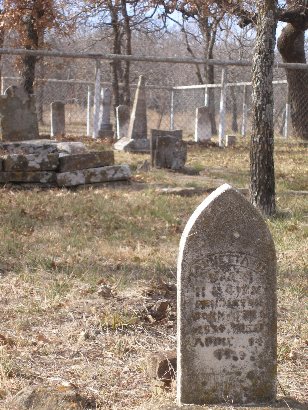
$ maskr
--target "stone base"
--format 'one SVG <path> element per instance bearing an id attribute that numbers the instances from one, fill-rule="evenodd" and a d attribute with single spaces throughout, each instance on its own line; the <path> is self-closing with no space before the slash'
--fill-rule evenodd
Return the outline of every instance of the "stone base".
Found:
<path id="1" fill-rule="evenodd" d="M 77 154 L 62 156 L 59 160 L 60 164 L 59 169 L 60 172 L 74 171 L 86 169 L 91 168 L 97 168 L 107 166 L 114 165 L 114 151 L 103 151 L 101 152 L 90 152 L 81 154 Z"/>
<path id="2" fill-rule="evenodd" d="M 111 130 L 99 130 L 98 134 L 98 138 L 107 139 L 113 139 L 114 137 L 114 132 L 111 128 Z"/>
<path id="3" fill-rule="evenodd" d="M 52 171 L 48 172 L 49 171 L 38 171 L 34 172 L 0 172 L 0 184 L 15 183 L 33 183 L 50 184 L 54 184 L 56 181 L 56 173 Z"/>
<path id="4" fill-rule="evenodd" d="M 117 150 L 128 152 L 138 152 L 149 153 L 150 151 L 150 142 L 149 140 L 145 138 L 139 139 L 134 139 L 122 138 L 114 144 L 114 149 Z"/>

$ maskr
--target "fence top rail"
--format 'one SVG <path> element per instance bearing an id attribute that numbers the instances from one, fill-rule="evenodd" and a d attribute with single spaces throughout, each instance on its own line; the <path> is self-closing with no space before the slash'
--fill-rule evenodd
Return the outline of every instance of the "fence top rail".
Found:
<path id="1" fill-rule="evenodd" d="M 158 57 L 152 56 L 130 55 L 122 55 L 106 53 L 83 53 L 42 50 L 33 50 L 10 48 L 0 48 L 0 55 L 27 55 L 38 56 L 70 58 L 91 59 L 98 61 L 100 60 L 119 61 L 153 62 L 168 63 L 193 64 L 197 65 L 202 64 L 225 66 L 252 66 L 251 61 L 239 60 L 222 60 L 198 58 L 182 57 Z M 273 66 L 277 68 L 300 69 L 308 70 L 308 64 L 296 63 L 277 63 Z"/>
<path id="2" fill-rule="evenodd" d="M 216 88 L 220 88 L 222 87 L 221 83 L 217 83 L 215 84 L 203 84 L 193 85 L 181 86 L 177 86 L 173 87 L 173 90 L 179 90 L 198 89 Z M 247 86 L 252 86 L 252 82 L 238 82 L 236 83 L 226 83 L 225 86 L 226 87 Z M 274 83 L 272 84 L 287 84 L 287 80 L 276 80 L 272 82 Z"/>

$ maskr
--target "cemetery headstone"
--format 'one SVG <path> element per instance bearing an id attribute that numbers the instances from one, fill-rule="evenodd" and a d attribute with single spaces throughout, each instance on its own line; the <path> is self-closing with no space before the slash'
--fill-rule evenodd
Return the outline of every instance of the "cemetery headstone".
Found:
<path id="1" fill-rule="evenodd" d="M 117 129 L 117 139 L 119 139 L 124 138 L 128 136 L 128 129 L 130 118 L 130 111 L 128 106 L 124 105 L 119 105 L 116 109 Z"/>
<path id="2" fill-rule="evenodd" d="M 102 91 L 102 100 L 101 113 L 99 129 L 99 137 L 102 138 L 113 138 L 114 135 L 113 126 L 110 121 L 111 107 L 112 96 L 112 92 L 110 88 L 104 88 Z"/>
<path id="3" fill-rule="evenodd" d="M 146 103 L 145 80 L 144 76 L 140 76 L 139 79 L 137 88 L 131 113 L 130 118 L 127 135 L 128 136 L 121 139 L 114 144 L 114 148 L 117 150 L 122 150 L 132 152 L 149 152 L 150 148 L 149 138 L 148 140 L 147 136 L 147 122 Z"/>
<path id="4" fill-rule="evenodd" d="M 51 103 L 51 137 L 60 136 L 64 136 L 65 134 L 65 105 L 63 102 L 59 101 L 54 101 L 56 102 Z"/>
<path id="5" fill-rule="evenodd" d="M 195 128 L 195 141 L 198 142 L 203 142 L 210 141 L 212 136 L 212 131 L 210 115 L 209 108 L 205 106 L 204 107 L 200 107 L 196 109 Z"/>
<path id="6" fill-rule="evenodd" d="M 182 130 L 168 131 L 152 130 L 151 141 L 151 160 L 152 166 L 159 168 L 164 168 L 176 170 L 180 170 L 184 168 L 187 157 L 187 147 L 186 143 L 182 139 Z"/>
<path id="7" fill-rule="evenodd" d="M 226 135 L 226 139 L 225 141 L 226 147 L 231 147 L 236 145 L 236 136 L 232 135 Z"/>
<path id="8" fill-rule="evenodd" d="M 172 136 L 179 139 L 180 140 L 182 140 L 182 130 L 166 130 L 152 129 L 151 132 L 150 148 L 151 154 L 151 164 L 153 168 L 155 165 L 155 160 L 157 148 L 157 142 L 158 138 L 168 136 Z"/>
<path id="9" fill-rule="evenodd" d="M 259 213 L 240 193 L 225 183 L 215 191 L 199 205 L 188 221 L 181 238 L 178 263 L 178 364 L 177 399 L 178 405 L 187 404 L 256 404 L 272 402 L 275 398 L 276 372 L 276 260 L 274 244 L 268 227 Z"/>
<path id="10" fill-rule="evenodd" d="M 38 121 L 37 118 L 35 104 L 35 99 L 34 95 L 29 96 L 24 90 L 23 87 L 11 86 L 5 92 L 5 94 L 0 96 L 0 130 L 2 141 L 18 141 L 39 139 Z"/>

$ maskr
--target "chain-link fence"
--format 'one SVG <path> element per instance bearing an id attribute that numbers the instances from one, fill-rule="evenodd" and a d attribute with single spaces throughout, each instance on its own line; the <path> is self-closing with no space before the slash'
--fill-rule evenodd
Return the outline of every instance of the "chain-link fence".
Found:
<path id="1" fill-rule="evenodd" d="M 248 135 L 251 128 L 252 93 L 250 67 L 244 64 L 234 67 L 232 62 L 218 65 L 215 69 L 216 84 L 208 85 L 195 85 L 194 62 L 160 61 L 146 61 L 135 58 L 130 64 L 130 83 L 131 105 L 133 101 L 139 75 L 143 74 L 147 81 L 146 85 L 148 129 L 182 129 L 186 138 L 194 138 L 196 108 L 209 105 L 213 117 L 212 128 L 213 134 L 219 134 L 219 130 L 226 134 Z M 112 80 L 110 59 L 101 60 L 96 56 L 53 56 L 43 51 L 37 57 L 34 88 L 40 131 L 41 135 L 50 134 L 50 104 L 56 100 L 65 103 L 66 134 L 71 135 L 82 136 L 95 134 L 98 118 L 98 99 L 104 87 L 112 88 Z M 288 86 L 284 68 L 275 68 L 274 95 L 274 123 L 276 136 L 293 136 L 290 118 L 290 107 L 288 99 Z M 19 71 L 21 56 L 6 53 L 1 56 L 1 92 L 11 85 L 16 85 L 21 82 Z M 111 121 L 115 126 L 114 110 L 111 110 Z M 303 122 L 308 120 L 304 117 Z"/>

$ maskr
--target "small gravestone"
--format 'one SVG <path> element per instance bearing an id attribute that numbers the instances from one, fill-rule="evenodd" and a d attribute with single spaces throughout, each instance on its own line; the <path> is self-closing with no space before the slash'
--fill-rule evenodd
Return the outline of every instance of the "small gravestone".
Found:
<path id="1" fill-rule="evenodd" d="M 112 95 L 112 91 L 108 88 L 104 88 L 102 91 L 102 98 L 101 115 L 99 129 L 99 134 L 98 134 L 100 138 L 110 138 L 112 139 L 114 135 L 113 126 L 110 122 L 111 107 Z"/>
<path id="2" fill-rule="evenodd" d="M 132 109 L 127 133 L 127 137 L 122 138 L 113 145 L 116 150 L 122 150 L 130 152 L 150 152 L 150 143 L 147 137 L 147 122 L 146 103 L 145 80 L 143 76 L 140 76 L 139 79 L 136 92 Z"/>
<path id="3" fill-rule="evenodd" d="M 11 86 L 5 92 L 5 94 L 0 96 L 0 130 L 2 141 L 19 141 L 39 139 L 38 122 L 36 112 L 34 95 L 29 95 L 25 92 L 23 87 Z"/>
<path id="4" fill-rule="evenodd" d="M 117 139 L 119 139 L 124 138 L 128 136 L 128 129 L 130 118 L 130 111 L 128 106 L 124 105 L 119 105 L 116 109 L 117 129 Z"/>
<path id="5" fill-rule="evenodd" d="M 158 138 L 163 137 L 170 136 L 180 139 L 178 140 L 182 140 L 182 130 L 166 130 L 152 129 L 151 132 L 150 148 L 151 156 L 151 164 L 153 168 L 155 166 L 155 162 L 157 147 L 157 142 Z"/>
<path id="6" fill-rule="evenodd" d="M 184 168 L 187 157 L 187 145 L 182 139 L 182 131 L 180 130 L 170 131 L 152 130 L 151 141 L 151 163 L 153 167 L 160 168 L 164 168 L 176 170 L 180 170 Z"/>
<path id="7" fill-rule="evenodd" d="M 225 143 L 226 147 L 231 147 L 236 145 L 236 136 L 234 135 L 226 135 L 226 138 Z"/>
<path id="8" fill-rule="evenodd" d="M 268 228 L 258 211 L 240 194 L 226 183 L 212 193 L 195 211 L 188 221 L 181 239 L 178 263 L 178 365 L 177 398 L 178 404 L 256 404 L 272 402 L 275 398 L 276 376 L 276 260 L 274 244 Z"/>
<path id="9" fill-rule="evenodd" d="M 210 115 L 209 108 L 207 107 L 200 107 L 196 109 L 195 130 L 195 141 L 198 142 L 206 142 L 211 140 L 212 135 L 212 131 Z"/>
<path id="10" fill-rule="evenodd" d="M 65 134 L 65 105 L 64 103 L 60 101 L 56 101 L 56 102 L 51 103 L 51 137 L 60 136 L 64 136 Z"/>

